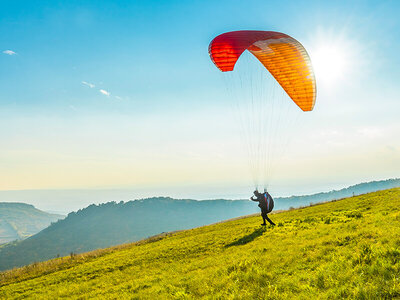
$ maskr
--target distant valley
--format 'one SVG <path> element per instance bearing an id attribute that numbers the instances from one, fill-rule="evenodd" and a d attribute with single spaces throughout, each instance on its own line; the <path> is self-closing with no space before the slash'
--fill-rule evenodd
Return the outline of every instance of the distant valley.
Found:
<path id="1" fill-rule="evenodd" d="M 12 203 L 0 202 L 0 244 L 6 243 L 11 241 L 23 239 L 35 234 L 47 227 L 53 222 L 66 217 L 64 215 L 52 214 L 36 209 L 33 205 L 22 203 Z"/>

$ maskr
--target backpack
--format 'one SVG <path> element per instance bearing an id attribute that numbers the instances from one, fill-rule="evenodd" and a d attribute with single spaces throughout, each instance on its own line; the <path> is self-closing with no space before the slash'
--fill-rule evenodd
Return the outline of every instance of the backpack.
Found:
<path id="1" fill-rule="evenodd" d="M 267 213 L 271 212 L 272 211 L 274 207 L 274 203 L 273 199 L 269 193 L 267 192 L 266 192 L 263 194 L 266 205 Z"/>

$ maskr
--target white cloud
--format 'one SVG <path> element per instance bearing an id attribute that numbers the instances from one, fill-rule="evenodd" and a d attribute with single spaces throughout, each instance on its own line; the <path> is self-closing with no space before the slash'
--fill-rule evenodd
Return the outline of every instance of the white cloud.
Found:
<path id="1" fill-rule="evenodd" d="M 110 92 L 107 91 L 103 89 L 101 89 L 98 91 L 104 95 L 109 96 L 110 96 Z"/>
<path id="2" fill-rule="evenodd" d="M 122 98 L 118 96 L 116 96 L 114 97 L 118 100 L 122 100 Z"/>
<path id="3" fill-rule="evenodd" d="M 93 88 L 96 86 L 94 84 L 86 82 L 87 81 L 82 81 L 81 83 L 85 85 L 91 87 L 89 88 Z"/>
<path id="4" fill-rule="evenodd" d="M 11 50 L 4 50 L 2 53 L 9 55 L 16 55 L 17 53 Z"/>

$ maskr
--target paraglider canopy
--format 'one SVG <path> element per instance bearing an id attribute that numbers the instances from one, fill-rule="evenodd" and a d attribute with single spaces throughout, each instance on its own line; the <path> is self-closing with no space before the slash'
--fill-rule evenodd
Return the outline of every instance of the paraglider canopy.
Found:
<path id="1" fill-rule="evenodd" d="M 243 52 L 247 50 L 253 54 L 268 70 L 281 86 L 292 100 L 304 111 L 311 111 L 315 105 L 316 95 L 316 87 L 315 78 L 309 57 L 304 47 L 298 41 L 286 34 L 272 31 L 253 31 L 245 30 L 243 31 L 235 31 L 222 34 L 213 39 L 209 46 L 209 52 L 211 59 L 218 68 L 223 72 L 232 71 L 237 61 Z"/>

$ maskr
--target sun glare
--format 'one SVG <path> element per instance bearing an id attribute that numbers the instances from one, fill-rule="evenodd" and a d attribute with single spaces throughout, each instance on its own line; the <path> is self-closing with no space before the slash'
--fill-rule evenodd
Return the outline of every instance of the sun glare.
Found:
<path id="1" fill-rule="evenodd" d="M 345 29 L 338 30 L 320 28 L 315 31 L 310 38 L 311 42 L 307 49 L 310 56 L 315 75 L 316 76 L 317 86 L 323 86 L 331 88 L 336 87 L 352 76 L 359 75 L 360 68 L 363 63 L 363 57 L 359 43 L 354 38 L 350 38 Z"/>
<path id="2" fill-rule="evenodd" d="M 348 62 L 343 51 L 339 47 L 335 47 L 331 45 L 326 45 L 317 47 L 312 54 L 311 58 L 317 82 L 322 82 L 328 85 L 332 85 L 343 79 L 347 68 L 348 68 Z"/>

